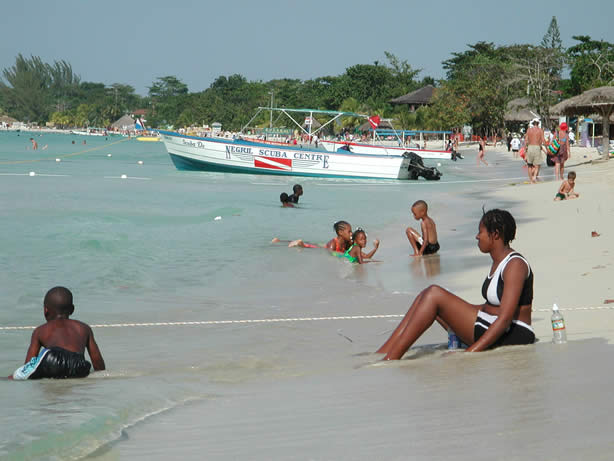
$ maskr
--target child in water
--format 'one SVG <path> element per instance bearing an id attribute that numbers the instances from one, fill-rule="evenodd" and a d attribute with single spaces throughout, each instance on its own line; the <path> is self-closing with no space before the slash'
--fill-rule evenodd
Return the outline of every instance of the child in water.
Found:
<path id="1" fill-rule="evenodd" d="M 374 240 L 374 249 L 370 252 L 366 254 L 361 251 L 366 247 L 367 241 L 367 237 L 366 233 L 363 229 L 359 228 L 352 235 L 353 244 L 348 249 L 343 256 L 353 263 L 362 264 L 369 261 L 364 261 L 373 257 L 379 246 L 379 240 Z"/>
<path id="2" fill-rule="evenodd" d="M 294 207 L 294 205 L 289 201 L 289 197 L 287 193 L 286 194 L 285 192 L 280 194 L 280 202 L 282 203 L 282 207 Z"/>
<path id="3" fill-rule="evenodd" d="M 72 293 L 65 287 L 54 287 L 48 291 L 44 299 L 44 315 L 47 322 L 34 330 L 26 356 L 25 365 L 16 370 L 9 379 L 23 380 L 28 379 L 53 378 L 82 378 L 89 375 L 91 364 L 85 358 L 84 353 L 86 348 L 95 370 L 105 370 L 105 364 L 91 328 L 87 324 L 69 318 L 74 312 Z"/>
<path id="4" fill-rule="evenodd" d="M 334 252 L 344 254 L 349 247 L 352 241 L 352 232 L 351 225 L 347 222 L 342 220 L 334 223 L 333 227 L 337 235 L 323 247 Z M 305 242 L 301 239 L 297 239 L 289 242 L 288 247 L 318 248 L 321 246 Z M 278 238 L 274 238 L 271 243 L 279 243 L 282 241 Z"/>
<path id="5" fill-rule="evenodd" d="M 426 202 L 422 200 L 417 200 L 412 206 L 411 210 L 413 215 L 416 220 L 421 220 L 421 227 L 422 235 L 410 226 L 406 230 L 406 234 L 414 252 L 412 256 L 418 256 L 434 254 L 440 249 L 435 222 L 428 215 L 428 206 Z"/>

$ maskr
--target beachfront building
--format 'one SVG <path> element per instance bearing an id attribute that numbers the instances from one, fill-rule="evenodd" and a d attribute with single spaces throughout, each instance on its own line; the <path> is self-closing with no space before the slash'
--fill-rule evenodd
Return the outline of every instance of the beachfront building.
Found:
<path id="1" fill-rule="evenodd" d="M 431 104 L 433 97 L 435 88 L 431 85 L 426 85 L 426 86 L 402 96 L 390 100 L 390 103 L 398 105 L 405 104 L 409 106 L 409 110 L 413 112 L 422 106 L 426 106 Z"/>

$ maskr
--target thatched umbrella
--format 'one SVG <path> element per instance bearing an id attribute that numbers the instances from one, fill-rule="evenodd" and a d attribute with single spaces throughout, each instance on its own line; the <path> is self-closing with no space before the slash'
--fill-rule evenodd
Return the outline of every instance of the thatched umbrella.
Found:
<path id="1" fill-rule="evenodd" d="M 556 113 L 562 113 L 568 115 L 588 115 L 596 113 L 600 114 L 602 118 L 603 128 L 603 138 L 602 143 L 605 158 L 609 159 L 609 122 L 610 117 L 614 111 L 614 86 L 605 86 L 585 91 L 581 94 L 568 99 L 561 102 L 552 107 L 552 111 Z"/>

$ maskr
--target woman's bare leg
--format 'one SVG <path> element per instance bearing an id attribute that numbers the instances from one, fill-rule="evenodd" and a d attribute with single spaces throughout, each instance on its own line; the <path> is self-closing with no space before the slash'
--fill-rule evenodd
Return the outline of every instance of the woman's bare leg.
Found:
<path id="1" fill-rule="evenodd" d="M 473 332 L 475 320 L 480 306 L 470 304 L 459 297 L 438 286 L 434 285 L 422 291 L 414 301 L 407 314 L 386 342 L 377 352 L 386 353 L 384 360 L 391 360 L 400 359 L 413 343 L 439 318 L 442 324 L 451 327 L 460 338 L 467 344 L 473 344 Z"/>

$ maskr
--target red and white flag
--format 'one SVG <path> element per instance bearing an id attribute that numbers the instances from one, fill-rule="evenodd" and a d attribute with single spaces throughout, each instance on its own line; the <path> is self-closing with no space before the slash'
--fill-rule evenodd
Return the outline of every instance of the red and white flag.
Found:
<path id="1" fill-rule="evenodd" d="M 380 118 L 378 115 L 376 115 L 368 118 L 369 123 L 373 129 L 376 129 L 379 125 L 381 119 Z"/>

